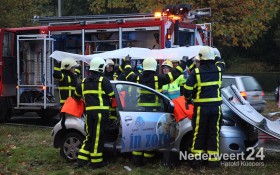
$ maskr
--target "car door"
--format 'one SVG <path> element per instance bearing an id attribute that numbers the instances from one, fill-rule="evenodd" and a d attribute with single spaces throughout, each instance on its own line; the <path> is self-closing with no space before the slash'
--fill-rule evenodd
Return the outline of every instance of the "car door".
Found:
<path id="1" fill-rule="evenodd" d="M 252 125 L 262 131 L 278 139 L 280 139 L 280 125 L 278 121 L 272 121 L 268 119 L 256 111 L 240 94 L 238 90 L 235 85 L 230 85 L 230 86 L 223 88 L 221 91 L 223 102 L 234 112 L 241 118 L 248 123 Z"/>
<path id="2" fill-rule="evenodd" d="M 122 145 L 121 152 L 129 152 L 139 150 L 147 150 L 163 148 L 168 147 L 174 142 L 178 132 L 176 128 L 177 124 L 174 119 L 171 113 L 170 105 L 171 101 L 163 95 L 148 87 L 139 84 L 128 82 L 114 81 L 112 83 L 115 93 L 118 106 L 118 110 L 120 117 L 122 129 Z M 156 99 L 156 103 L 145 104 L 140 101 L 141 97 L 144 93 L 147 97 Z"/>

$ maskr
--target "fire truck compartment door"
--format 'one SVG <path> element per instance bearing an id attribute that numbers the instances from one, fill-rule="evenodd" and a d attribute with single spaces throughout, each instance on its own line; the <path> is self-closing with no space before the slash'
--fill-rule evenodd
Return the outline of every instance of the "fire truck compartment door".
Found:
<path id="1" fill-rule="evenodd" d="M 253 126 L 266 133 L 271 136 L 276 137 L 274 138 L 280 139 L 280 125 L 278 121 L 273 121 L 268 119 L 256 111 L 240 94 L 238 90 L 235 85 L 230 85 L 230 86 L 223 88 L 221 91 L 223 102 L 235 113 L 242 119 Z"/>

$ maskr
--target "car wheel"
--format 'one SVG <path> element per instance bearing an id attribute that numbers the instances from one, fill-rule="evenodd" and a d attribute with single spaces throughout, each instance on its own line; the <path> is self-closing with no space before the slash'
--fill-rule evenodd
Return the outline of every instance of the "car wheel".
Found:
<path id="1" fill-rule="evenodd" d="M 60 150 L 60 155 L 68 161 L 73 161 L 77 160 L 78 153 L 81 146 L 83 142 L 84 138 L 84 136 L 83 135 L 78 133 L 72 132 L 73 133 L 68 133 L 63 139 L 61 143 Z"/>

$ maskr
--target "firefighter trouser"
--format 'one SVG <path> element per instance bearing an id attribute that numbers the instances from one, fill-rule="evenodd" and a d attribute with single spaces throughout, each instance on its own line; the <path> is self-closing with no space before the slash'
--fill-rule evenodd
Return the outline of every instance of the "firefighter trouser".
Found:
<path id="1" fill-rule="evenodd" d="M 143 159 L 144 157 L 147 161 L 148 160 L 153 158 L 155 154 L 154 155 L 154 151 L 150 151 L 146 150 L 148 151 L 133 151 L 132 153 L 132 157 L 135 164 L 139 164 L 143 163 Z"/>
<path id="2" fill-rule="evenodd" d="M 194 110 L 194 115 L 192 119 L 193 133 L 193 140 L 192 144 L 191 151 L 196 157 L 201 158 L 202 152 L 203 154 L 206 149 L 207 151 L 208 157 L 208 161 L 219 161 L 218 154 L 219 156 L 219 134 L 220 130 L 221 112 L 221 107 L 219 106 L 199 106 L 195 105 Z"/>
<path id="3" fill-rule="evenodd" d="M 102 163 L 103 161 L 103 152 L 104 144 L 105 132 L 106 122 L 108 122 L 109 112 L 110 111 L 95 111 L 91 110 L 93 111 L 87 112 L 87 115 L 85 125 L 86 137 L 80 150 L 79 149 L 78 157 L 78 161 L 83 162 L 90 162 L 91 164 L 95 164 Z"/>

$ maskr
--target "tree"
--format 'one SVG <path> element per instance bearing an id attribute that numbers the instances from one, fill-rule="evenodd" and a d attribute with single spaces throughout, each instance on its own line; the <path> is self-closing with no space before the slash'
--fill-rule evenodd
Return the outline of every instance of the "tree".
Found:
<path id="1" fill-rule="evenodd" d="M 212 11 L 212 17 L 207 19 L 209 21 L 203 21 L 206 22 L 212 21 L 213 26 L 213 34 L 215 38 L 215 45 L 222 46 L 240 46 L 246 48 L 250 47 L 264 32 L 268 30 L 270 26 L 268 22 L 276 15 L 279 10 L 280 4 L 279 0 L 245 0 L 247 1 L 239 0 L 191 0 L 187 2 L 184 0 L 132 0 L 88 0 L 91 2 L 90 9 L 95 13 L 105 13 L 109 9 L 121 8 L 128 9 L 132 7 L 137 9 L 137 11 L 142 12 L 151 12 L 161 10 L 167 4 L 172 4 L 189 3 L 193 4 L 193 8 L 200 8 L 211 7 Z"/>
<path id="2" fill-rule="evenodd" d="M 61 10 L 62 16 L 77 16 L 86 15 L 90 15 L 94 12 L 90 11 L 90 2 L 86 0 L 69 0 L 65 1 L 61 0 Z M 56 1 L 56 3 L 55 6 L 57 3 Z"/>
<path id="3" fill-rule="evenodd" d="M 0 22 L 0 27 L 18 27 L 29 26 L 33 26 L 34 24 L 31 19 L 32 19 L 34 15 L 47 14 L 53 15 L 54 14 L 48 12 L 49 9 L 46 9 L 45 6 L 49 4 L 49 0 L 1 0 L 0 12 L 1 10 L 0 17 L 1 21 Z"/>
<path id="4" fill-rule="evenodd" d="M 213 33 L 216 40 L 219 45 L 228 46 L 241 46 L 245 48 L 249 48 L 266 31 L 270 28 L 269 21 L 276 15 L 279 10 L 280 5 L 278 0 L 245 0 L 247 1 L 239 0 L 224 0 L 222 1 L 212 0 L 208 2 L 212 10 L 213 15 L 212 20 L 215 33 Z"/>

